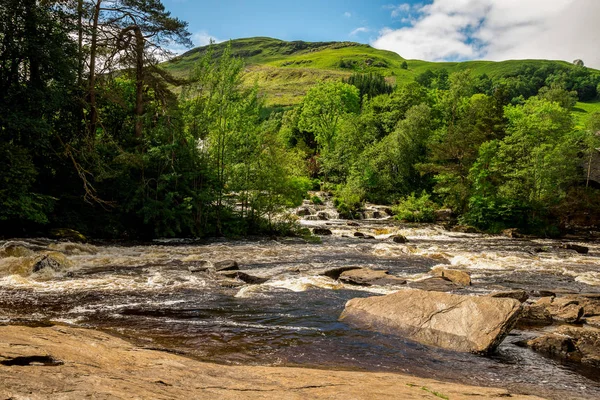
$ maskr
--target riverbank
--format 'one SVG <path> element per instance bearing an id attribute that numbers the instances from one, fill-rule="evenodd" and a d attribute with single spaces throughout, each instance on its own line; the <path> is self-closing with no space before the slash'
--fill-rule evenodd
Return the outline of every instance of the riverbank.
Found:
<path id="1" fill-rule="evenodd" d="M 339 399 L 499 399 L 503 398 L 535 400 L 541 398 L 510 393 L 506 390 L 463 385 L 388 373 L 374 373 L 253 366 L 227 366 L 201 362 L 179 355 L 137 347 L 123 340 L 99 331 L 60 326 L 34 328 L 22 326 L 0 326 L 0 398 L 21 399 L 80 399 L 88 397 L 99 399 L 177 399 L 200 398 L 223 399 L 297 399 L 316 398 Z"/>

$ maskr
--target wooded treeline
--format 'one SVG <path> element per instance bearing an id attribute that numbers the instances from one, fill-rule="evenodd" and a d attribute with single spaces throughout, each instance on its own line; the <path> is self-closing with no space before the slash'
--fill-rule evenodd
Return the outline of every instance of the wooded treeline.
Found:
<path id="1" fill-rule="evenodd" d="M 281 208 L 299 204 L 309 184 L 301 159 L 279 141 L 277 121 L 261 118 L 261 104 L 256 88 L 248 89 L 241 86 L 242 63 L 227 52 L 217 59 L 209 54 L 199 62 L 191 78 L 185 81 L 175 79 L 157 65 L 169 56 L 167 49 L 175 44 L 191 45 L 185 23 L 171 16 L 158 0 L 71 0 L 57 1 L 7 0 L 0 3 L 0 166 L 0 235 L 41 234 L 53 228 L 72 228 L 95 237 L 142 238 L 169 236 L 242 235 L 273 230 L 272 218 Z"/>
<path id="2" fill-rule="evenodd" d="M 298 108 L 288 111 L 282 131 L 290 146 L 304 149 L 306 156 L 313 157 L 327 188 L 335 192 L 337 208 L 349 218 L 357 214 L 365 201 L 394 205 L 398 219 L 420 222 L 434 221 L 435 209 L 451 209 L 459 223 L 494 232 L 509 228 L 517 228 L 539 234 L 554 235 L 570 225 L 593 226 L 600 222 L 599 182 L 589 181 L 589 168 L 598 163 L 597 153 L 600 146 L 600 113 L 593 114 L 585 127 L 576 127 L 572 111 L 578 100 L 596 99 L 600 76 L 581 65 L 575 66 L 556 63 L 537 68 L 523 68 L 516 73 L 502 75 L 492 79 L 485 75 L 475 76 L 468 70 L 449 74 L 444 70 L 426 72 L 417 76 L 414 82 L 398 85 L 391 93 L 379 83 L 382 79 L 367 75 L 347 80 L 354 85 L 339 83 L 323 83 L 312 89 Z M 323 129 L 323 121 L 336 120 L 334 128 Z M 363 95 L 371 92 L 373 87 L 382 87 L 380 94 Z"/>
<path id="3" fill-rule="evenodd" d="M 274 218 L 285 208 L 298 205 L 309 189 L 321 187 L 334 193 L 341 214 L 351 218 L 365 201 L 394 204 L 400 219 L 429 222 L 437 208 L 450 208 L 462 223 L 493 231 L 513 227 L 550 234 L 582 212 L 592 220 L 598 216 L 600 197 L 595 185 L 584 174 L 599 146 L 600 116 L 594 115 L 586 128 L 575 128 L 571 111 L 577 101 L 597 98 L 600 77 L 581 65 L 548 64 L 490 78 L 465 71 L 449 74 L 443 70 L 424 72 L 413 82 L 392 86 L 377 74 L 352 76 L 344 82 L 322 82 L 310 90 L 300 106 L 276 111 L 264 109 L 259 89 L 243 82 L 244 62 L 231 56 L 229 47 L 203 55 L 188 80 L 176 79 L 158 65 L 169 57 L 167 49 L 174 45 L 191 45 L 185 22 L 172 17 L 159 0 L 3 0 L 0 9 L 0 235 L 36 235 L 57 228 L 72 228 L 94 237 L 139 238 L 174 236 L 241 235 L 287 230 L 294 225 Z"/>

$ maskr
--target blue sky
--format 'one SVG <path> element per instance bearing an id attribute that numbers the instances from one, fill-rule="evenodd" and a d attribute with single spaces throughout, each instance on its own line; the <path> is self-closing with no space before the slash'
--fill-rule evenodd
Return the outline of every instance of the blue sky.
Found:
<path id="1" fill-rule="evenodd" d="M 219 0 L 209 1 L 187 0 L 164 0 L 165 6 L 176 16 L 188 22 L 190 32 L 197 34 L 196 42 L 200 42 L 200 37 L 211 36 L 223 40 L 255 36 L 265 36 L 288 40 L 323 41 L 340 41 L 349 40 L 368 43 L 376 39 L 380 30 L 385 27 L 396 28 L 406 25 L 392 15 L 393 4 L 389 1 L 331 0 L 327 1 L 307 0 L 290 1 L 286 0 Z"/>
<path id="2" fill-rule="evenodd" d="M 478 59 L 502 60 L 511 59 L 555 59 L 569 61 L 581 59 L 589 66 L 600 69 L 600 54 L 597 50 L 596 38 L 600 36 L 600 24 L 596 23 L 600 12 L 600 0 L 334 0 L 299 0 L 295 1 L 281 0 L 162 0 L 166 7 L 175 16 L 187 21 L 196 45 L 206 45 L 211 37 L 218 41 L 255 36 L 265 36 L 288 40 L 323 41 L 354 41 L 369 44 L 377 48 L 394 51 L 408 59 L 420 59 L 432 61 L 456 61 Z"/>

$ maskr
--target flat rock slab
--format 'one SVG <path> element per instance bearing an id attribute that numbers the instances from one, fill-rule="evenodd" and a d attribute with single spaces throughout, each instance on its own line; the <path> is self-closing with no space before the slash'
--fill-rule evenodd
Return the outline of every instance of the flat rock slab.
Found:
<path id="1" fill-rule="evenodd" d="M 529 297 L 528 293 L 524 290 L 510 290 L 506 291 L 499 291 L 489 294 L 490 297 L 499 298 L 512 298 L 517 300 L 523 303 L 529 299 Z"/>
<path id="2" fill-rule="evenodd" d="M 373 270 L 365 268 L 346 270 L 339 275 L 339 280 L 346 283 L 364 286 L 375 286 L 398 285 L 406 284 L 406 280 L 388 274 L 388 272 L 383 270 Z"/>
<path id="3" fill-rule="evenodd" d="M 453 269 L 449 269 L 441 267 L 432 269 L 432 271 L 436 276 L 444 278 L 450 281 L 459 285 L 468 286 L 472 285 L 470 274 L 464 271 L 457 270 Z"/>
<path id="4" fill-rule="evenodd" d="M 459 285 L 452 282 L 449 279 L 440 277 L 435 277 L 413 282 L 408 285 L 412 288 L 419 289 L 427 291 L 446 292 L 452 292 L 465 289 L 462 285 Z"/>
<path id="5" fill-rule="evenodd" d="M 346 399 L 438 399 L 437 393 L 453 400 L 468 399 L 485 399 L 540 400 L 540 397 L 515 394 L 503 389 L 470 386 L 390 373 L 378 373 L 253 366 L 231 366 L 211 364 L 174 354 L 140 348 L 102 332 L 61 326 L 38 328 L 15 326 L 0 326 L 0 361 L 7 360 L 9 365 L 0 364 L 0 399 L 28 399 L 32 400 L 59 399 L 65 400 L 90 398 L 97 399 L 266 399 L 271 400 Z M 20 367 L 21 361 L 34 361 Z"/>
<path id="6" fill-rule="evenodd" d="M 401 336 L 425 344 L 457 351 L 480 353 L 490 353 L 495 349 L 514 326 L 518 318 L 521 308 L 520 302 L 514 299 L 468 296 L 418 290 L 401 290 L 401 291 L 385 296 L 353 299 L 347 302 L 340 320 L 361 328 Z"/>

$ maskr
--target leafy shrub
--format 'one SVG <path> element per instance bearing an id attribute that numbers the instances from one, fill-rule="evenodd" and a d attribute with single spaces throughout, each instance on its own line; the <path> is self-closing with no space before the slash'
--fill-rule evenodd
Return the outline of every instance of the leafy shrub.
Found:
<path id="1" fill-rule="evenodd" d="M 323 203 L 323 202 L 320 197 L 316 196 L 312 196 L 311 199 L 310 199 L 313 204 L 318 205 L 322 205 Z"/>
<path id="2" fill-rule="evenodd" d="M 528 228 L 529 223 L 528 216 L 531 210 L 529 206 L 520 201 L 513 199 L 503 199 L 494 197 L 472 196 L 469 200 L 468 210 L 460 219 L 461 224 L 471 225 L 490 232 L 497 233 L 508 228 Z"/>
<path id="3" fill-rule="evenodd" d="M 435 222 L 435 211 L 437 207 L 435 203 L 430 199 L 430 195 L 423 191 L 421 195 L 418 197 L 413 193 L 401 200 L 399 204 L 393 207 L 393 209 L 396 219 L 411 222 Z"/>
<path id="4" fill-rule="evenodd" d="M 357 218 L 359 213 L 363 207 L 361 192 L 353 189 L 348 186 L 344 186 L 343 188 L 337 191 L 336 196 L 333 200 L 335 206 L 341 218 L 352 219 Z"/>

